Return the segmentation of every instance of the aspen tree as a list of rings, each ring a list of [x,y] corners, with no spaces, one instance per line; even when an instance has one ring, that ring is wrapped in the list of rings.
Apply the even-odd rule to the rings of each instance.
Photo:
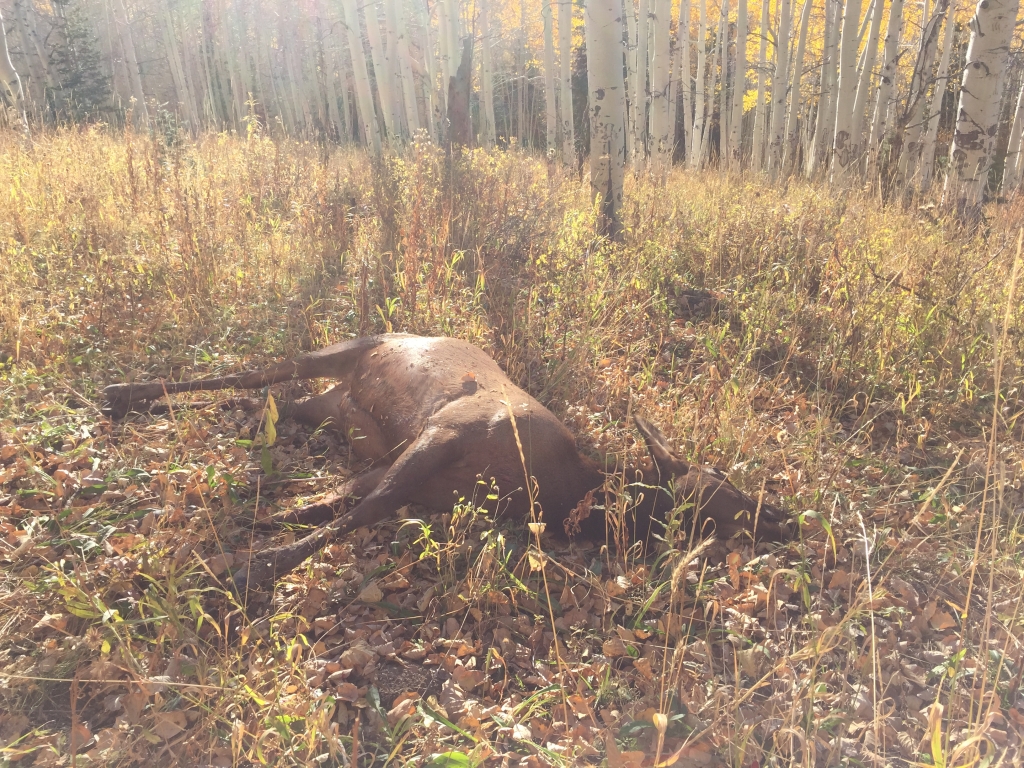
[[[719,59],[722,51],[722,43],[724,35],[725,17],[720,16],[708,79],[708,83],[706,89],[708,104],[707,114],[699,144],[697,155],[697,165],[702,166],[709,158],[712,123],[714,104],[714,97],[717,81]]]
[[[669,89],[671,56],[670,45],[671,0],[656,0],[653,21],[653,40],[651,65],[650,148],[654,166],[660,174],[666,172],[671,163],[672,149],[672,139],[670,135],[668,93]]]
[[[971,36],[968,48],[948,171],[943,192],[943,202],[967,218],[973,218],[979,213],[993,155],[998,125],[1000,100],[1005,81],[1008,53],[1018,11],[1019,0],[980,0],[970,24]]]
[[[832,182],[838,181],[853,159],[852,135],[853,129],[853,112],[858,76],[857,69],[859,34],[858,29],[862,4],[861,0],[846,0],[842,16],[841,35],[839,51],[839,67],[836,103],[835,131],[833,141],[832,166]]]
[[[381,148],[381,138],[373,103],[372,90],[363,50],[356,0],[341,0],[354,81],[356,95],[358,119],[365,142],[375,155],[379,155]]]
[[[396,42],[397,65],[394,69],[401,78],[401,84],[406,121],[410,136],[416,133],[420,128],[419,111],[414,78],[412,71],[408,29],[402,0],[385,0],[390,10],[389,28],[393,22]]]
[[[481,67],[480,74],[482,103],[481,126],[481,142],[485,148],[493,148],[496,143],[496,129],[495,122],[491,46],[489,19],[489,0],[479,0],[480,14],[481,57]]]
[[[794,57],[790,103],[786,132],[785,157],[784,161],[787,174],[795,165],[798,152],[799,128],[799,110],[803,64],[811,10],[812,0],[804,0],[804,6],[801,13],[800,29],[796,52]]]
[[[820,78],[821,86],[814,132],[810,150],[805,166],[805,174],[808,178],[813,177],[823,163],[827,166],[828,149],[832,146],[835,126],[836,90],[838,75],[838,46],[841,4],[840,0],[825,0],[826,19],[824,32],[825,40]]]
[[[633,99],[635,105],[633,119],[633,164],[636,169],[643,167],[647,154],[647,131],[648,87],[650,0],[639,0],[637,18],[637,39],[634,81],[632,85]]]
[[[24,106],[24,93],[20,78],[10,59],[6,30],[2,14],[0,12],[0,83],[8,99],[17,113],[23,129],[27,134],[28,130],[28,124]]]
[[[634,147],[635,141],[637,102],[637,30],[636,15],[632,0],[624,0],[624,10],[626,41],[626,53],[625,58],[626,72],[625,85],[626,83],[627,121],[625,133],[625,148],[627,163],[631,164],[635,171],[642,167],[642,162],[638,165]]]
[[[938,0],[934,12],[924,26],[920,46],[911,81],[910,93],[901,123],[904,134],[898,166],[899,174],[904,183],[909,183],[919,169],[918,165],[922,152],[922,136],[925,117],[927,87],[931,78],[931,72],[938,41],[939,26],[944,18],[948,0]]]
[[[695,168],[700,164],[700,148],[702,143],[705,123],[706,44],[707,26],[707,0],[700,0],[699,30],[697,43],[698,47],[698,56],[696,78],[695,105],[694,119],[689,140],[690,147],[689,154],[690,165]],[[769,0],[763,0],[766,6]]]
[[[950,63],[953,44],[953,34],[955,27],[955,3],[948,10],[945,25],[942,53],[933,89],[933,93],[925,121],[923,145],[921,161],[921,189],[926,192],[930,187],[934,172],[934,158],[942,101],[948,85]],[[1013,131],[1011,130],[1011,146],[1013,141]]]
[[[729,143],[729,127],[731,112],[730,108],[731,102],[729,97],[730,73],[729,38],[729,0],[722,0],[720,12],[722,21],[720,27],[723,37],[721,38],[720,49],[721,86],[719,90],[719,159],[723,167],[727,167],[730,154]]]
[[[742,129],[743,103],[746,87],[747,61],[746,57],[747,27],[747,0],[738,0],[737,17],[736,60],[736,70],[734,80],[732,112],[729,144],[730,148],[731,166],[738,171],[742,166]]]
[[[368,40],[370,44],[374,75],[378,97],[384,124],[389,140],[396,140],[400,131],[400,121],[395,112],[395,104],[391,78],[380,31],[377,3],[372,0],[363,7]]]
[[[624,149],[625,106],[623,72],[623,40],[621,18],[621,3],[617,0],[591,0],[584,8],[584,24],[587,48],[592,53],[588,58],[589,111],[591,127],[590,173],[592,190],[599,203],[601,231],[614,239],[620,236],[619,210],[622,202],[625,158]],[[600,50],[605,55],[593,55]]]
[[[868,141],[869,156],[868,161],[869,174],[873,176],[878,163],[879,155],[883,144],[891,144],[893,133],[893,121],[888,120],[889,114],[895,111],[894,87],[899,56],[899,42],[902,25],[904,0],[892,0],[883,51],[883,60],[872,123]]]
[[[542,7],[544,46],[545,107],[546,127],[546,151],[551,153],[555,150],[557,135],[557,111],[555,91],[555,74],[553,20],[552,0],[542,0]]]
[[[883,0],[874,0],[871,7],[870,28],[863,54],[864,60],[861,70],[854,104],[851,137],[851,153],[855,161],[861,157],[864,145],[864,121],[869,101],[869,94],[871,90],[871,79],[874,73],[875,63],[877,57],[878,43],[883,13]]]
[[[769,26],[769,0],[762,0],[762,13],[759,34],[758,81],[752,142],[752,167],[756,170],[763,170],[763,154],[767,115],[766,102],[767,49]]]
[[[575,165],[575,140],[571,69],[572,13],[573,9],[572,0],[559,0],[559,20],[560,80],[561,100],[560,107],[563,161],[570,166]]]
[[[772,80],[771,103],[771,123],[769,147],[768,168],[770,174],[773,178],[778,176],[782,169],[783,155],[785,148],[784,140],[785,136],[786,102],[787,90],[789,83],[789,43],[791,32],[791,0],[781,0],[779,30],[775,73]]]
[[[113,0],[112,4],[114,12],[118,34],[123,50],[133,97],[135,101],[133,108],[133,116],[137,127],[147,128],[149,124],[148,110],[141,80],[141,74],[126,9],[123,0]]]
[[[1021,155],[1022,135],[1024,135],[1024,84],[1023,82],[1016,101],[1016,107],[1009,137],[1007,151],[1001,183],[1001,190],[1004,195],[1009,195],[1015,191],[1020,182],[1021,174]],[[934,141],[931,146],[934,152]]]
[[[690,104],[691,94],[690,27],[691,15],[690,0],[681,0],[677,32],[676,58],[673,70],[674,74],[672,79],[674,95],[670,120],[671,131],[674,140],[677,121],[677,112],[681,109],[683,117],[683,149],[680,160],[685,164],[691,135],[692,115]]]

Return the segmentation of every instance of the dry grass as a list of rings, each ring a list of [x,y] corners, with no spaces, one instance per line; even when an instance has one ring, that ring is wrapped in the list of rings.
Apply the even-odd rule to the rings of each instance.
[[[665,185],[633,180],[627,191],[624,244],[597,240],[585,181],[524,154],[475,152],[449,162],[431,145],[373,164],[363,155],[309,145],[209,135],[193,143],[90,130],[41,136],[30,148],[0,135],[0,178],[11,180],[0,210],[0,517],[5,565],[0,651],[0,761],[40,765],[118,764],[177,760],[185,764],[381,764],[640,764],[679,755],[677,765],[1018,764],[1024,727],[1022,582],[1022,291],[1012,276],[1024,201],[994,209],[985,232],[965,232],[928,209],[881,208],[874,198],[796,184],[779,191],[761,180],[675,172]],[[264,543],[236,521],[326,491],[348,468],[345,445],[283,424],[270,475],[250,443],[264,418],[260,402],[180,399],[170,413],[112,425],[93,408],[100,386],[128,378],[220,371],[382,329],[462,336],[480,345],[574,429],[584,450],[639,456],[628,414],[637,410],[663,427],[687,456],[729,469],[737,485],[778,498],[802,521],[800,541],[772,552],[734,543],[694,549],[676,534],[649,560],[623,550],[553,550],[527,558],[528,537],[513,526],[493,529],[466,500],[445,518],[357,533],[291,577],[245,618],[219,579],[231,560]],[[450,674],[438,695],[388,702],[382,675],[396,657]],[[690,287],[714,293],[711,311],[689,314],[681,297]]]

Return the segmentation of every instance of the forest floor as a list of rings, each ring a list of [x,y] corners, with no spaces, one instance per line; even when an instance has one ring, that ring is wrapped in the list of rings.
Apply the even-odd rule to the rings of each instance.
[[[433,146],[418,145],[377,164],[356,153],[263,138],[143,136],[84,129],[39,136],[29,148],[10,135],[0,141],[0,324],[0,765],[571,765],[644,766],[1019,765],[1024,756],[1024,398],[1024,285],[1015,284],[1024,202],[992,206],[983,225],[963,228],[930,205],[881,204],[875,193],[677,171],[664,182],[629,180],[621,244],[598,239],[585,179],[526,154],[471,152],[449,161]],[[258,532],[243,521],[315,499],[354,471],[345,442],[280,420],[274,445],[266,444],[267,392],[174,396],[170,409],[113,422],[98,410],[100,388],[113,382],[233,371],[365,333],[387,330],[462,337],[480,346],[574,430],[582,451],[636,462],[644,453],[629,416],[639,412],[662,428],[683,456],[724,469],[748,493],[763,492],[790,511],[800,535],[786,546],[690,542],[675,532],[649,557],[622,546],[532,545],[521,525],[489,521],[466,499],[449,513],[355,531],[241,607],[226,577],[249,553],[302,531]],[[273,387],[277,403],[303,396],[301,386]]]

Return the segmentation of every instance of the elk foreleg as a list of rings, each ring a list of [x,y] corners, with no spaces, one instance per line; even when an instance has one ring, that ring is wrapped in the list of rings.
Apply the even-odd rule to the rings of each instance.
[[[388,519],[409,502],[415,490],[438,475],[458,458],[460,451],[459,435],[455,429],[429,424],[420,435],[384,474],[379,485],[347,515],[324,525],[308,536],[291,544],[270,549],[255,555],[247,565],[239,569],[233,576],[238,594],[243,594],[248,588],[269,586],[279,574],[290,572],[333,540],[359,527],[378,524]]]

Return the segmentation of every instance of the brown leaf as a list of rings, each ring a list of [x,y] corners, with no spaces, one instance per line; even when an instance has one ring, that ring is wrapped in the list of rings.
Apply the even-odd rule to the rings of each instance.
[[[183,711],[174,710],[154,713],[154,723],[152,729],[155,734],[165,741],[169,741],[183,731],[187,725],[187,719]]]

